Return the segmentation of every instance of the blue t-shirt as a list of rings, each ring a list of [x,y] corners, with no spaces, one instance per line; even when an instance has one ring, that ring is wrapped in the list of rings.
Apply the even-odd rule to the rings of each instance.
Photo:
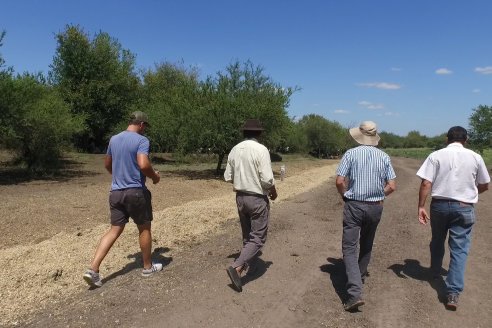
[[[146,177],[141,171],[137,162],[137,154],[143,154],[148,155],[150,145],[149,141],[146,137],[135,132],[128,131],[124,131],[110,138],[107,155],[112,157],[112,181],[111,190],[116,190],[130,188],[145,188]]]

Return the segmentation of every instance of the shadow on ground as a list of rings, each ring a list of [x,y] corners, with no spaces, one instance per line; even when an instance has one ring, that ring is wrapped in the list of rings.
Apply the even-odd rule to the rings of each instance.
[[[441,268],[441,272],[439,276],[433,277],[431,272],[429,268],[422,266],[418,260],[412,259],[405,259],[403,264],[393,264],[387,268],[390,269],[399,277],[403,279],[411,278],[416,280],[429,282],[429,284],[436,292],[438,300],[442,303],[445,303],[446,290],[446,286],[442,276],[447,274],[447,271]]]
[[[343,259],[339,258],[326,258],[329,264],[325,264],[319,267],[321,271],[329,274],[333,286],[336,292],[342,303],[343,303],[348,299],[348,295],[346,291],[346,282],[347,282],[345,270],[345,266],[343,262]]]
[[[111,280],[116,278],[116,277],[124,275],[134,270],[142,267],[142,261],[141,252],[131,254],[126,257],[129,259],[133,259],[134,261],[128,263],[121,269],[117,271],[112,273],[106,277],[102,278],[103,284]],[[171,251],[166,247],[159,247],[155,248],[152,254],[152,261],[155,262],[162,263],[164,267],[168,265],[172,262],[173,258],[165,256],[164,253]]]
[[[97,175],[101,173],[80,169],[85,165],[84,163],[66,159],[61,161],[61,168],[47,172],[41,173],[33,172],[25,168],[19,167],[10,162],[4,162],[0,163],[0,185],[11,185],[35,181],[43,181],[64,182],[69,181],[75,178],[86,177]]]

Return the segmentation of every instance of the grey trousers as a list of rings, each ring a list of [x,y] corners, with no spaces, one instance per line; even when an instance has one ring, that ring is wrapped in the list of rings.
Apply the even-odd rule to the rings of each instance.
[[[237,192],[236,197],[236,202],[242,230],[243,247],[239,256],[232,265],[234,268],[242,266],[244,264],[250,265],[256,258],[258,253],[265,243],[267,235],[268,228],[270,204],[267,196],[246,194],[246,193]]]
[[[380,221],[383,209],[383,205],[368,204],[356,201],[347,201],[344,206],[343,217],[343,226],[342,247],[343,259],[345,266],[347,278],[347,292],[349,296],[349,301],[360,298],[362,293],[362,277],[367,274],[367,269],[371,256],[372,249],[377,227]]]

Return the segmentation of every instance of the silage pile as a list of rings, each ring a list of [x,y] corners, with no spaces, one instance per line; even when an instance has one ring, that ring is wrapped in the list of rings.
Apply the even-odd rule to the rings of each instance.
[[[94,228],[73,234],[60,233],[38,244],[14,247],[0,250],[0,325],[13,325],[27,319],[31,314],[40,310],[48,304],[61,303],[68,296],[88,288],[81,276],[90,263],[97,243],[102,235],[107,229],[108,225],[101,225]],[[233,192],[228,192],[209,199],[192,201],[179,206],[170,207],[154,213],[153,234],[154,243],[152,248],[165,247],[175,250],[190,242],[198,242],[220,232],[220,228],[226,220],[236,219],[237,213]],[[294,176],[286,177],[284,181],[277,181],[278,199],[272,203],[272,207],[285,200],[327,182],[335,173],[335,163],[305,171]],[[101,266],[101,272],[103,276],[120,270],[134,260],[129,255],[138,254],[139,250],[137,237],[138,233],[134,224],[129,224],[113,247]]]

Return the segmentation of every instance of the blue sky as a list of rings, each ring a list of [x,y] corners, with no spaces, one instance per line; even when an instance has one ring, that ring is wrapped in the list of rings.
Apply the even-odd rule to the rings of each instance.
[[[146,69],[165,61],[198,67],[203,77],[216,74],[232,62],[249,60],[265,69],[265,73],[281,85],[302,88],[292,96],[288,110],[289,116],[299,118],[306,114],[315,113],[348,127],[358,125],[359,121],[374,120],[380,130],[405,135],[414,129],[428,136],[440,135],[453,125],[468,126],[468,117],[479,104],[492,105],[492,0],[365,0],[271,1],[195,0],[167,1],[147,0],[133,1],[127,0],[41,1],[3,0],[0,4],[0,29],[7,33],[0,51],[8,66],[12,66],[16,72],[48,72],[56,47],[55,34],[63,30],[67,24],[78,24],[91,36],[100,31],[108,33],[136,55],[138,67]]]

